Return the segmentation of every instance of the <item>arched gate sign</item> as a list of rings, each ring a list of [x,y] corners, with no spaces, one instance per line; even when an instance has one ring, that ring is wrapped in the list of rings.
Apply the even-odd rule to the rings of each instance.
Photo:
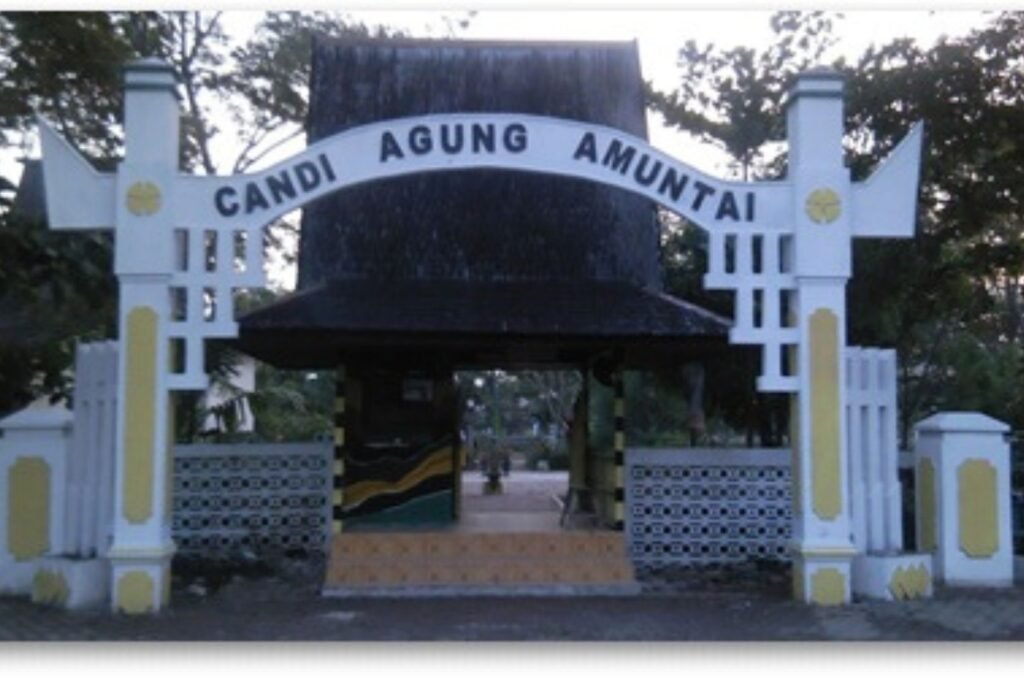
[[[167,483],[172,470],[167,455],[169,390],[204,390],[203,340],[236,335],[230,290],[264,285],[261,231],[269,222],[326,194],[358,184],[416,173],[472,169],[503,169],[574,177],[617,187],[645,197],[708,231],[709,256],[705,287],[737,292],[730,342],[762,346],[761,391],[793,395],[794,565],[797,598],[816,603],[842,603],[850,600],[850,565],[855,551],[850,540],[844,399],[845,287],[851,271],[851,240],[855,237],[909,237],[913,235],[922,137],[919,124],[866,183],[852,183],[842,160],[842,79],[830,71],[802,73],[790,95],[787,111],[789,162],[787,179],[775,182],[732,182],[710,176],[621,131],[582,122],[514,114],[442,114],[374,123],[337,134],[266,170],[228,177],[187,175],[178,171],[179,113],[173,69],[159,61],[143,60],[125,69],[125,159],[115,174],[98,174],[46,123],[40,120],[48,217],[53,229],[114,229],[115,270],[120,282],[120,356],[115,539],[111,553],[115,607],[141,599],[150,610],[165,605],[171,553]],[[187,258],[200,262],[212,231],[219,256],[215,270],[177,267],[180,244],[188,243]],[[185,367],[170,370],[170,343],[184,344]],[[238,263],[235,248],[243,244],[246,256]],[[171,305],[176,295],[185,305]]]

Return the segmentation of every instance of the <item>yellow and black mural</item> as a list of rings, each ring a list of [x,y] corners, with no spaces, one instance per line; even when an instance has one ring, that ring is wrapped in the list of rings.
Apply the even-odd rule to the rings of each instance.
[[[347,461],[342,510],[348,528],[364,525],[395,524],[431,524],[451,522],[454,516],[454,452],[452,436],[448,435],[417,449],[391,448],[364,459],[351,454]]]
[[[344,366],[339,367],[335,408],[335,466],[333,512],[336,533],[366,526],[448,525],[456,519],[458,490],[455,461],[458,445],[453,378],[450,370],[373,367],[363,363],[349,370]]]

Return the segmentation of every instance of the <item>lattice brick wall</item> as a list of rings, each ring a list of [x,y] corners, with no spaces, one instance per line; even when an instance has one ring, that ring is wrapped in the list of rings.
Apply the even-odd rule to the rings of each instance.
[[[175,448],[172,532],[178,555],[212,557],[229,555],[247,549],[255,553],[290,550],[325,551],[329,542],[332,445],[326,442],[280,444],[180,445]]]
[[[789,450],[761,449],[742,450],[708,449],[665,450],[629,449],[626,458],[627,540],[634,563],[639,567],[655,568],[667,565],[698,565],[720,564],[753,559],[789,560],[787,546],[791,538],[792,515]]]

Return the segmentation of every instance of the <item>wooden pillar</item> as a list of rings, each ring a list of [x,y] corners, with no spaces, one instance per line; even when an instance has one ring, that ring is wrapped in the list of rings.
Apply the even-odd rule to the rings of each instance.
[[[576,491],[583,490],[587,485],[587,468],[589,417],[589,373],[585,369],[582,373],[582,379],[580,391],[573,405],[573,413],[571,419],[569,435],[569,448],[570,468],[569,479],[570,489]]]
[[[345,365],[338,365],[336,372],[336,382],[334,412],[334,437],[333,493],[332,504],[332,531],[335,535],[343,532],[344,518],[343,503],[344,499],[345,449],[346,438],[345,429],[346,389],[346,369]]]
[[[614,486],[613,527],[617,530],[624,530],[625,507],[624,491],[625,411],[624,374],[621,368],[616,370],[613,376],[614,396],[614,439],[613,443],[614,453]]]

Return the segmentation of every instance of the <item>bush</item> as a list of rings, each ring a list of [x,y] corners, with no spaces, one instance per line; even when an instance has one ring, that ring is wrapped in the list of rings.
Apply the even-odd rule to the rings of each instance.
[[[527,468],[532,471],[542,470],[541,461],[547,462],[547,470],[556,471],[568,471],[570,464],[569,452],[567,444],[563,442],[552,444],[547,441],[540,440],[538,447],[527,453]]]

